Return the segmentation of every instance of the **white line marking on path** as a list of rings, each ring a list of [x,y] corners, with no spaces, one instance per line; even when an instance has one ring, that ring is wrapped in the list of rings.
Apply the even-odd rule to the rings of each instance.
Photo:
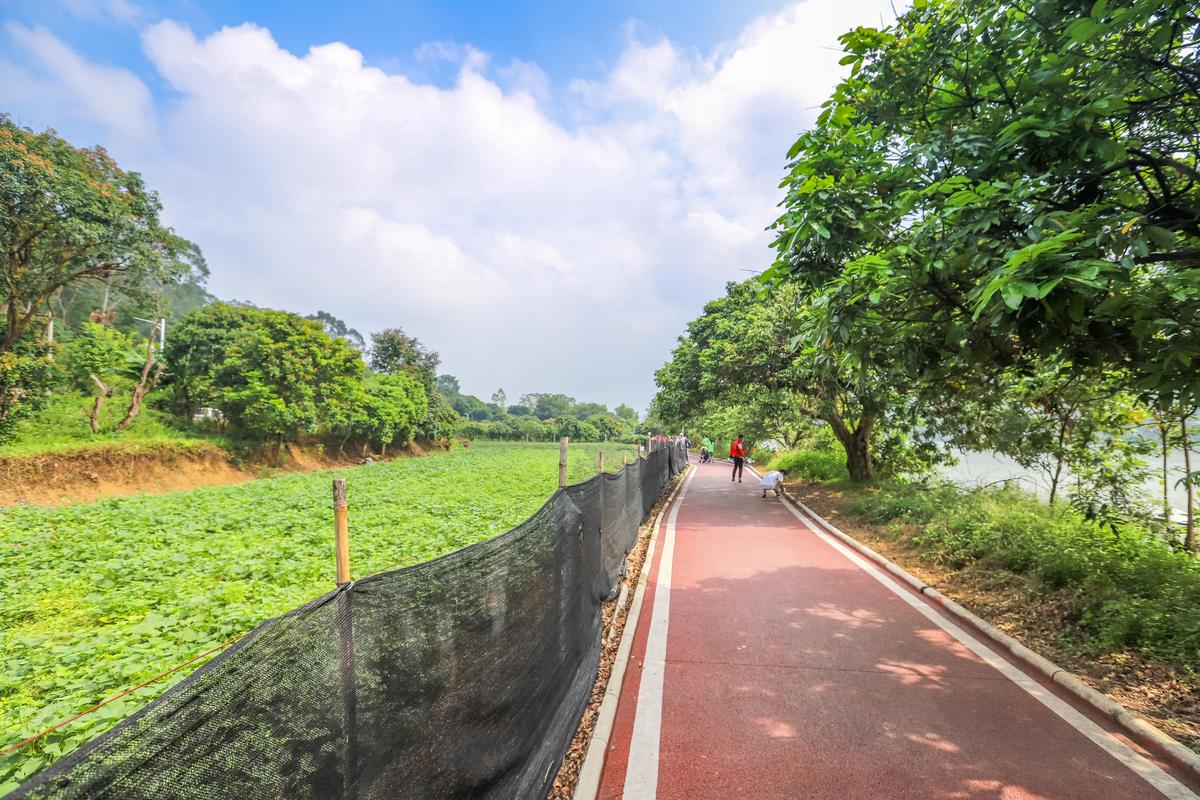
[[[1078,731],[1145,780],[1166,797],[1176,800],[1195,800],[1198,796],[1185,786],[1061,699],[980,642],[960,627],[937,612],[925,601],[902,587],[849,548],[820,529],[817,523],[786,500],[783,504],[810,530],[936,625],[948,633]]]
[[[662,550],[636,708],[623,794],[624,800],[653,800],[657,793],[661,727],[661,721],[673,555],[677,514],[685,498],[692,478],[698,472],[694,469],[686,479],[667,518],[662,543]]]

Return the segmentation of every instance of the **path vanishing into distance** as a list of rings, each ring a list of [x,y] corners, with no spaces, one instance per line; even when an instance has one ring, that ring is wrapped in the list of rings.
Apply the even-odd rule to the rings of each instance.
[[[1200,788],[1119,732],[1115,724],[1045,681],[1034,678],[915,592],[899,584],[771,494],[763,500],[757,479],[747,472],[744,484],[730,483],[728,464],[698,465],[677,494],[661,528],[601,778],[600,799],[863,798],[1113,799],[1194,798]]]

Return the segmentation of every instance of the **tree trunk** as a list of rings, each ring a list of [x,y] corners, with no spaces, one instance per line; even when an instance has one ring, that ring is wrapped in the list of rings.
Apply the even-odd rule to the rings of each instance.
[[[151,329],[151,336],[148,340],[146,358],[139,381],[134,389],[130,405],[125,415],[115,428],[122,431],[128,428],[140,412],[142,401],[145,395],[155,387],[164,369],[165,363],[155,359],[153,351],[154,328]]]
[[[112,395],[113,390],[105,384],[94,374],[88,374],[97,387],[98,392],[95,397],[89,420],[92,432],[98,434],[100,427],[99,416],[104,399]]]
[[[1192,550],[1194,535],[1194,486],[1191,480],[1192,476],[1190,443],[1188,438],[1187,417],[1183,416],[1180,420],[1181,435],[1186,479],[1186,520],[1185,549]]]
[[[1063,465],[1063,460],[1061,456],[1056,456],[1055,461],[1055,468],[1051,480],[1049,499],[1049,504],[1053,505],[1055,503],[1058,487],[1061,477]]]
[[[1056,499],[1057,491],[1061,478],[1064,460],[1063,451],[1068,428],[1071,420],[1068,412],[1067,416],[1059,415],[1059,430],[1057,440],[1058,446],[1055,455],[1055,467],[1052,479],[1049,499],[1049,503],[1053,505]]]
[[[864,414],[855,429],[851,430],[837,413],[823,417],[831,426],[836,437],[842,445],[846,455],[846,464],[851,480],[858,482],[869,482],[875,478],[875,469],[870,450],[871,436],[876,419],[874,415]]]

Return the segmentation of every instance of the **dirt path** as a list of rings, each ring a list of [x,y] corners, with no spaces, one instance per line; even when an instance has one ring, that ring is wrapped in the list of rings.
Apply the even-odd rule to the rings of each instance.
[[[674,505],[656,552],[601,785],[600,798],[992,798],[1008,800],[1023,798],[1192,798],[1196,788],[1116,731],[1107,721],[1025,673],[926,603],[811,527],[776,498],[761,499],[756,481],[731,485],[725,464],[698,467]]]

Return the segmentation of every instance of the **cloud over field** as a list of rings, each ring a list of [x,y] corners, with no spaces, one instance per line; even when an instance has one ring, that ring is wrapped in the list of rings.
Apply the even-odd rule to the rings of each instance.
[[[328,42],[299,55],[281,48],[269,30],[248,23],[201,37],[170,19],[143,25],[142,47],[163,89],[153,93],[130,71],[87,60],[44,29],[8,24],[0,51],[0,104],[28,124],[60,126],[74,118],[91,125],[125,165],[142,170],[163,197],[169,222],[203,247],[212,268],[211,288],[217,295],[309,313],[321,307],[364,331],[400,324],[442,352],[444,364],[471,392],[565,391],[586,399],[644,404],[652,392],[652,371],[667,358],[675,336],[724,283],[765,267],[784,154],[839,76],[836,34],[858,24],[878,24],[891,4],[874,0],[809,0],[757,21],[711,53],[690,52],[665,39],[642,41],[633,25],[623,55],[601,80],[550,79],[535,63],[492,64],[486,52],[431,42],[418,56],[454,61],[458,78],[447,88],[422,83],[372,65],[350,45]]]

